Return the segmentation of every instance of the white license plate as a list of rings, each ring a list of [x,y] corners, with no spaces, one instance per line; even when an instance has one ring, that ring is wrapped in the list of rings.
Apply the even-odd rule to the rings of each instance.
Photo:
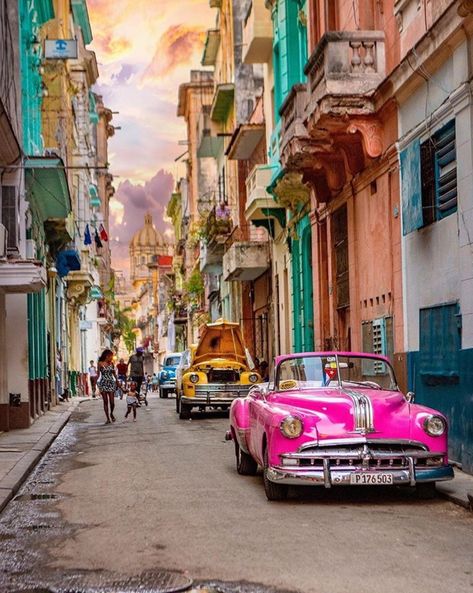
[[[393,485],[393,474],[383,473],[360,472],[350,474],[350,483],[353,485]]]

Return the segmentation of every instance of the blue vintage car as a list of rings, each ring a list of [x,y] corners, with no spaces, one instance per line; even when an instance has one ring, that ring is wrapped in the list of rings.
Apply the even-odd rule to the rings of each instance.
[[[159,396],[161,398],[167,398],[169,393],[175,391],[176,383],[176,370],[181,358],[181,353],[170,353],[164,357],[163,364],[161,369],[158,374]]]

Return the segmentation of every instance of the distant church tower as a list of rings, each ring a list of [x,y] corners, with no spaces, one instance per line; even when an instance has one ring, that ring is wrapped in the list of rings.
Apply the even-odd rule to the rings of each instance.
[[[151,214],[147,213],[144,219],[144,227],[135,233],[129,245],[130,266],[131,274],[131,281],[134,287],[138,288],[150,279],[150,270],[147,265],[155,260],[156,256],[163,255],[169,255],[173,252],[171,246],[166,242],[161,234],[154,227]]]

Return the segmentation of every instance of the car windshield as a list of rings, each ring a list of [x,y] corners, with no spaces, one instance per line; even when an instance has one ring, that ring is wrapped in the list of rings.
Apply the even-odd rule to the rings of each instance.
[[[324,356],[315,355],[303,357],[296,357],[283,360],[279,365],[277,372],[277,390],[286,391],[327,387],[335,387],[377,389],[397,391],[398,387],[392,367],[385,361],[369,356],[346,356],[338,355]]]
[[[180,360],[180,356],[171,356],[173,357],[168,357],[165,361],[165,366],[176,366],[178,365]]]

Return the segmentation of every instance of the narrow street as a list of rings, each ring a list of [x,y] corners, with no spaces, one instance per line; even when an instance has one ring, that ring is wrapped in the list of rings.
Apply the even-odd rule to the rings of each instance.
[[[213,582],[210,591],[336,593],[361,591],[365,593],[405,591],[437,592],[448,577],[448,589],[460,593],[473,590],[472,546],[473,540],[473,515],[443,500],[419,501],[410,492],[375,489],[294,492],[286,503],[268,503],[264,494],[261,477],[240,477],[234,469],[233,444],[223,441],[228,420],[221,415],[194,416],[191,421],[179,421],[174,410],[175,399],[161,400],[152,395],[149,408],[138,409],[138,422],[123,421],[125,403],[119,400],[116,425],[104,426],[100,400],[83,402],[29,480],[0,517],[1,591],[120,591],[153,590],[160,572],[176,571],[176,579],[193,579],[195,588]]]

